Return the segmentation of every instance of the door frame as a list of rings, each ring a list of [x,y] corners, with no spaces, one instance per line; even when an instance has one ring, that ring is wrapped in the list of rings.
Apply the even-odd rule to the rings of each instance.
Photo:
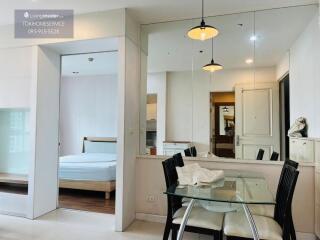
[[[220,121],[216,121],[216,119],[220,119],[220,109],[218,109],[222,106],[233,106],[235,110],[235,102],[218,102],[214,105],[215,117],[215,147],[214,145],[215,152],[216,154],[216,146],[217,140],[216,142],[217,137],[220,138],[227,140],[231,138],[224,135],[220,135]],[[234,144],[234,139],[235,135],[233,138],[233,146]],[[234,124],[235,122],[235,114],[234,116]]]

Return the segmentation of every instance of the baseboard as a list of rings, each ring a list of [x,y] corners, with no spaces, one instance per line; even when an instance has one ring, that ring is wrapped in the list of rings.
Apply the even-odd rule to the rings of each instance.
[[[139,220],[143,221],[161,223],[165,223],[166,219],[166,216],[156,215],[152,214],[140,213],[136,213],[136,219]],[[315,236],[316,235],[312,233],[296,232],[297,240],[317,240],[317,237]]]
[[[166,222],[166,216],[157,215],[141,213],[136,213],[136,219],[139,220],[151,222],[164,223]]]
[[[296,236],[298,240],[316,240],[317,238],[315,234],[311,233],[296,232]]]

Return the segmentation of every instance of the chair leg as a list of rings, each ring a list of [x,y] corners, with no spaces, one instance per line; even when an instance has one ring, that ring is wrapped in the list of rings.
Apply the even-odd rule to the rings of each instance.
[[[214,231],[213,234],[213,239],[216,240],[221,240],[220,233],[220,231]]]
[[[176,227],[173,226],[172,229],[172,240],[176,240],[177,239],[177,235],[178,231]]]
[[[296,236],[293,220],[291,215],[290,220],[290,234],[291,240],[296,240]]]
[[[163,236],[163,240],[168,240],[169,238],[171,227],[171,220],[168,218],[167,218],[165,227]]]

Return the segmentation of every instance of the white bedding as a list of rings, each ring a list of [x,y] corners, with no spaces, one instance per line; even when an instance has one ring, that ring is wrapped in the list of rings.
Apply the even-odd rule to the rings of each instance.
[[[116,154],[104,153],[83,153],[78,155],[72,155],[64,156],[60,157],[59,176],[60,179],[71,180],[77,180],[100,181],[110,181],[116,179]]]

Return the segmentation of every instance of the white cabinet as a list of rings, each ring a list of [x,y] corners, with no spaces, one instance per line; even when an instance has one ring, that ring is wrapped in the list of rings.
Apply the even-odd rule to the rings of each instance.
[[[314,144],[315,146],[315,141],[311,139],[305,138],[290,138],[290,159],[299,162],[314,162],[315,160],[315,149]]]
[[[171,156],[175,154],[180,152],[183,156],[184,154],[184,150],[191,147],[191,143],[190,142],[172,141],[166,141],[164,142],[163,143],[163,151],[164,155],[169,156]]]

